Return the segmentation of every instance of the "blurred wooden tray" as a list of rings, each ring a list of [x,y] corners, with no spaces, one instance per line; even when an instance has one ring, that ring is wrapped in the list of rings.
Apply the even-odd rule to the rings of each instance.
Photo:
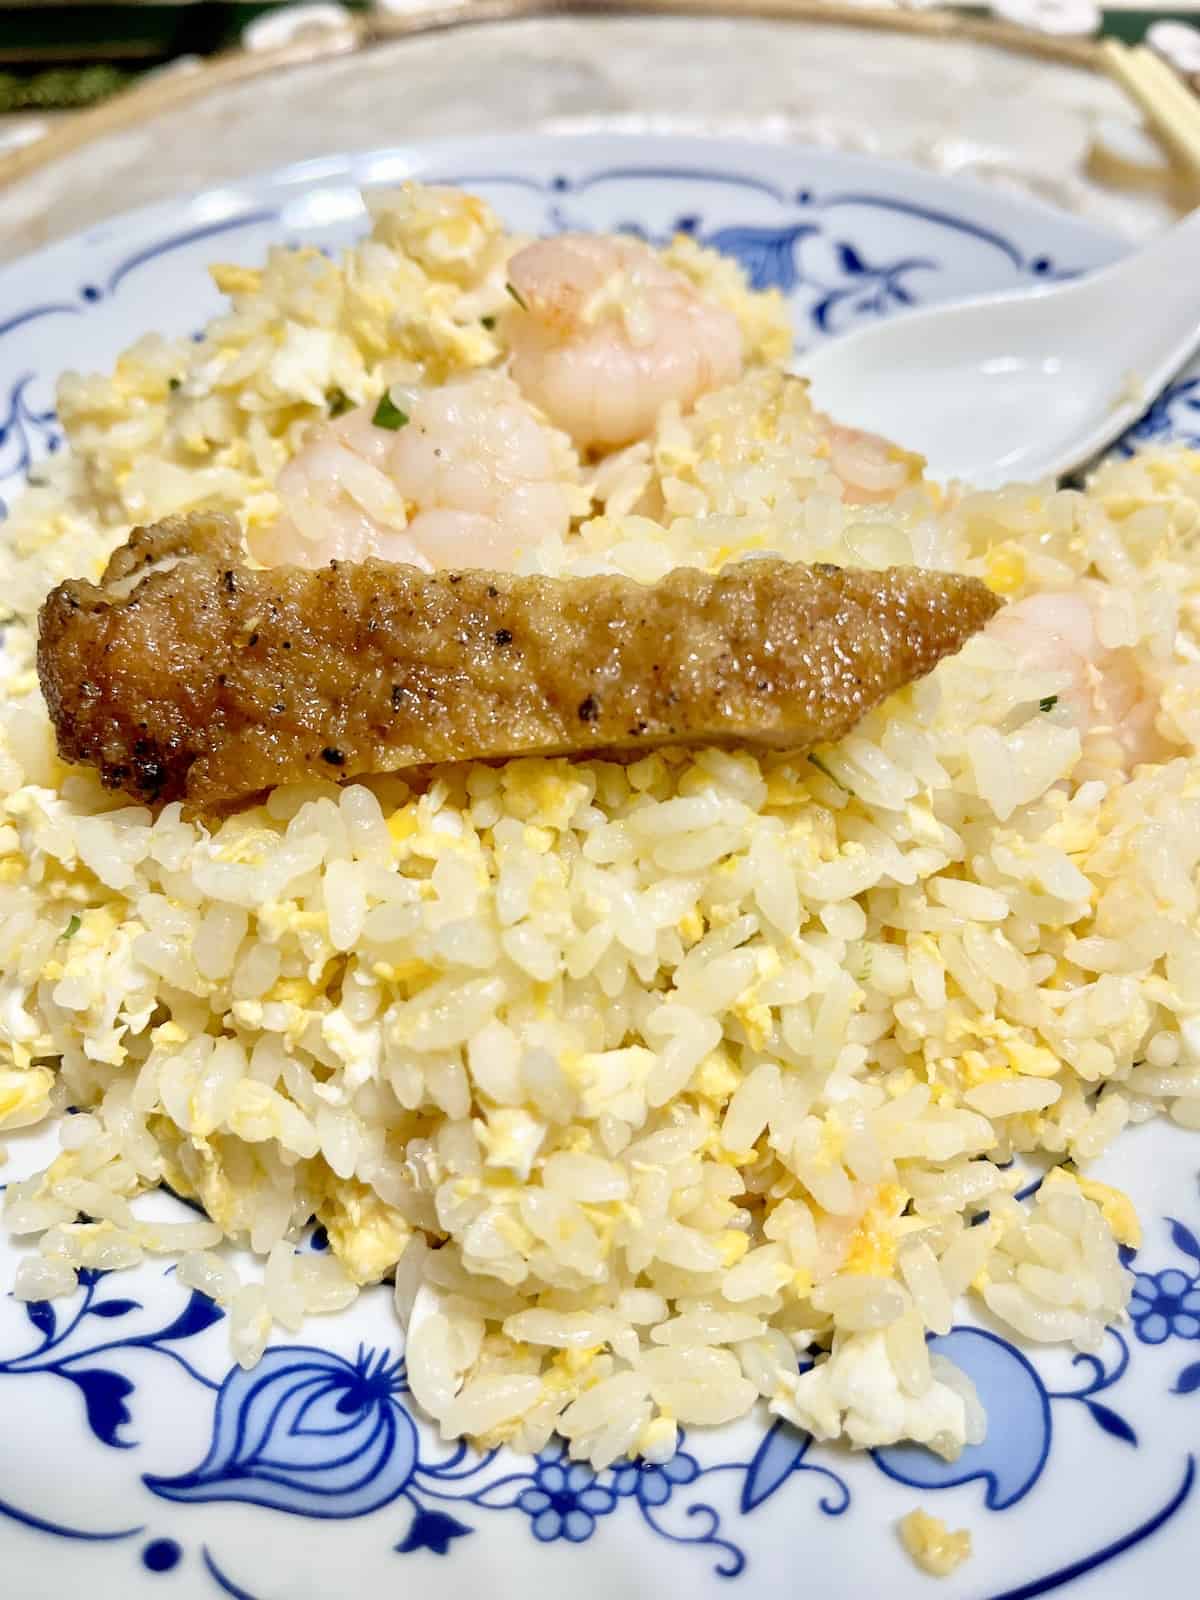
[[[575,13],[731,16],[828,22],[932,38],[965,38],[1035,56],[1103,70],[1097,41],[1037,34],[1000,21],[958,16],[948,12],[878,9],[828,0],[567,0],[418,0],[402,13],[377,12],[350,18],[344,28],[309,32],[275,49],[255,52],[231,50],[207,58],[192,71],[154,75],[97,106],[65,119],[43,138],[0,159],[0,185],[10,183],[78,149],[100,136],[131,126],[166,109],[180,107],[222,88],[325,58],[369,48],[376,43],[474,23]]]
[[[699,19],[697,32],[747,22],[747,58],[730,62],[730,71],[754,66],[754,50],[771,52],[764,30],[795,25],[813,28],[813,43],[833,33],[850,41],[854,34],[878,37],[874,51],[843,48],[837,68],[876,85],[886,79],[888,53],[907,53],[907,91],[912,95],[925,76],[925,63],[917,67],[911,54],[916,45],[947,43],[940,69],[930,70],[930,105],[936,111],[938,83],[961,73],[965,45],[996,62],[1008,55],[1043,63],[1042,73],[1062,71],[1061,102],[1078,112],[1078,74],[1114,76],[1114,63],[1099,40],[1039,34],[996,19],[937,11],[872,8],[829,0],[412,0],[409,10],[354,15],[338,27],[300,35],[270,50],[233,50],[151,76],[97,107],[60,118],[42,137],[0,157],[0,232],[20,251],[64,230],[64,213],[70,213],[69,189],[80,187],[82,163],[93,163],[91,193],[106,210],[117,211],[152,196],[140,180],[163,154],[148,129],[168,118],[179,143],[179,111],[213,119],[217,107],[237,106],[236,126],[206,131],[205,157],[193,174],[176,149],[175,188],[213,181],[214,150],[230,155],[221,177],[279,162],[280,131],[254,145],[273,105],[287,98],[285,78],[312,83],[312,71],[326,64],[339,86],[328,96],[317,94],[304,107],[304,126],[298,126],[294,154],[397,141],[397,126],[411,139],[456,130],[456,115],[481,114],[461,99],[443,104],[437,117],[402,119],[395,108],[376,139],[361,121],[347,134],[347,117],[336,115],[335,94],[342,93],[342,113],[362,83],[342,69],[334,72],[338,59],[363,57],[363,81],[378,53],[373,92],[377,94],[384,60],[397,70],[411,47],[426,68],[437,36],[459,33],[464,50],[494,24],[498,50],[509,50],[512,40],[572,27],[594,30],[599,41],[622,29],[685,27],[685,19]],[[1001,123],[1004,117],[1021,118],[1025,110],[1006,107],[1006,94],[1034,95],[1035,71],[996,68],[971,89],[973,108]],[[564,67],[548,45],[541,52],[529,50],[521,63],[536,94],[558,70],[587,72],[587,54],[578,49]],[[761,57],[764,70],[773,70],[780,125],[773,138],[812,138],[787,111],[804,93],[778,88],[786,64]],[[751,96],[739,105],[745,116],[730,115],[730,97],[726,93],[723,131],[738,131],[766,109]],[[26,179],[34,178],[59,211],[39,229]],[[1125,133],[1137,134],[1138,124],[1117,92],[1085,91],[1126,118]],[[867,97],[858,118],[867,140],[874,122],[886,122],[888,108]],[[636,110],[647,127],[659,108],[652,89],[643,84]],[[99,158],[99,150],[125,150],[125,166],[106,168]],[[1053,112],[1046,84],[1039,81],[1042,98],[1033,109]],[[94,219],[95,205],[88,216],[67,216],[70,230]],[[603,107],[582,105],[582,115],[603,119]],[[1039,189],[1034,159],[1026,162],[1033,188]],[[567,110],[542,109],[562,124]],[[664,69],[674,73],[678,62],[664,54]],[[685,105],[676,82],[674,110]],[[138,163],[129,158],[132,147],[139,146]],[[1187,146],[1176,145],[1176,157],[1187,155]],[[507,126],[517,113],[506,105]],[[1173,198],[1190,198],[1182,185]],[[911,154],[905,150],[885,149],[882,154]],[[203,101],[212,98],[214,106],[202,113]],[[895,42],[884,50],[883,34]],[[440,59],[451,53],[450,37]],[[701,78],[687,87],[693,96]]]

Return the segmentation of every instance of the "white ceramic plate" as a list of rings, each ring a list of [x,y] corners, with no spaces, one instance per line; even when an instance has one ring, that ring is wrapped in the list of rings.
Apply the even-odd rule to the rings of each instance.
[[[895,1535],[895,1520],[919,1504],[973,1533],[975,1556],[936,1592],[972,1600],[1023,1600],[1062,1589],[1089,1599],[1192,1592],[1200,1539],[1194,1452],[1200,1444],[1200,1145],[1182,1131],[1149,1126],[1126,1136],[1098,1174],[1131,1190],[1146,1224],[1133,1317],[1096,1358],[1018,1349],[990,1328],[965,1324],[937,1342],[973,1375],[989,1411],[989,1438],[951,1466],[911,1447],[854,1457],[776,1422],[691,1434],[667,1466],[592,1470],[557,1458],[478,1457],[445,1445],[411,1412],[389,1290],[368,1291],[350,1311],[275,1345],[251,1374],[230,1366],[219,1310],[154,1266],[93,1279],[70,1301],[26,1306],[0,1295],[0,1592],[14,1600],[230,1596],[274,1600],[437,1592],[449,1597],[570,1591],[580,1599],[684,1592],[915,1600],[935,1588],[910,1565]],[[780,286],[794,310],[798,347],[908,306],[1090,269],[1116,256],[1119,244],[1075,220],[1005,194],[873,161],[816,151],[715,141],[536,137],[441,145],[332,158],[117,220],[0,272],[0,497],[12,497],[31,464],[58,445],[53,384],[64,367],[102,368],[143,331],[196,331],[221,304],[204,269],[213,258],[255,263],[273,241],[342,245],[365,227],[360,189],[415,175],[469,184],[523,231],[627,227],[658,239],[682,228],[740,258],[756,284]],[[1200,439],[1200,375],[1193,371],[1157,404],[1129,441]],[[5,1178],[26,1176],[53,1153],[54,1135],[10,1137]],[[0,1284],[10,1282],[18,1254],[1,1239]]]

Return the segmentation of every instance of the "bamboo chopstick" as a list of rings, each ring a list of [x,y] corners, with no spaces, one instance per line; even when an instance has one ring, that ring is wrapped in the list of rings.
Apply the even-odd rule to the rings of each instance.
[[[1148,123],[1174,156],[1188,168],[1194,180],[1200,184],[1200,98],[1189,89],[1168,63],[1146,46],[1128,47],[1117,40],[1104,40],[1100,51],[1111,74],[1139,107]]]

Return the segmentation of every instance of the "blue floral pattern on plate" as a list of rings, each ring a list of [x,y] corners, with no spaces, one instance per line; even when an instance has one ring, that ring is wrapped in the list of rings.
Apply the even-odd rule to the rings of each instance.
[[[516,1506],[531,1518],[531,1531],[536,1539],[547,1543],[562,1538],[580,1544],[592,1536],[598,1518],[612,1513],[617,1507],[616,1491],[611,1485],[599,1483],[593,1471],[581,1463],[562,1460],[555,1454],[546,1460],[544,1451],[538,1460],[532,1485],[517,1495]]]
[[[399,1397],[407,1392],[403,1358],[360,1350],[352,1362],[323,1349],[280,1346],[269,1349],[255,1368],[230,1370],[217,1393],[211,1446],[205,1460],[194,1471],[175,1478],[146,1477],[144,1481],[157,1494],[177,1501],[235,1499],[316,1517],[341,1518],[361,1516],[391,1502],[406,1489],[418,1459],[416,1430]]]
[[[85,1268],[78,1273],[82,1294],[69,1312],[51,1302],[29,1302],[25,1313],[40,1339],[33,1348],[0,1363],[0,1378],[36,1374],[53,1375],[73,1385],[82,1397],[88,1427],[99,1441],[113,1448],[132,1448],[135,1441],[121,1436],[122,1430],[133,1420],[126,1402],[134,1389],[134,1382],[96,1360],[118,1350],[152,1350],[174,1360],[198,1382],[208,1383],[172,1345],[194,1337],[223,1316],[210,1300],[196,1291],[163,1328],[133,1336],[108,1337],[91,1343],[85,1335],[96,1328],[89,1318],[108,1323],[143,1309],[138,1301],[120,1296],[96,1298],[102,1273]]]
[[[739,1432],[693,1433],[666,1462],[620,1461],[600,1472],[569,1460],[557,1439],[534,1460],[443,1445],[411,1408],[403,1357],[392,1334],[356,1335],[386,1292],[365,1296],[347,1317],[305,1330],[322,1344],[273,1345],[253,1371],[227,1366],[220,1309],[167,1276],[83,1274],[74,1300],[1,1308],[0,1417],[52,1414],[58,1437],[109,1492],[71,1510],[0,1463],[0,1515],[35,1538],[41,1564],[57,1549],[134,1550],[136,1565],[104,1593],[156,1592],[163,1576],[245,1600],[279,1591],[270,1556],[281,1517],[291,1530],[361,1528],[354,1569],[375,1550],[378,1593],[394,1586],[384,1574],[503,1547],[527,1575],[575,1548],[676,1552],[683,1582],[705,1595],[750,1571],[775,1594],[796,1582],[787,1539],[801,1528],[815,1592],[851,1594],[830,1579],[881,1522],[931,1494],[962,1517],[1002,1518],[1028,1505],[1070,1503],[1072,1454],[1080,1448],[1143,1490],[1096,1532],[1045,1546],[1054,1559],[1015,1554],[1005,1569],[1016,1583],[990,1600],[1027,1600],[1107,1570],[1118,1556],[1183,1523],[1196,1480],[1188,1429],[1162,1429],[1200,1390],[1200,1361],[1177,1362],[1200,1341],[1200,1244],[1188,1224],[1166,1219],[1174,1255],[1140,1259],[1128,1330],[1112,1330],[1103,1352],[1067,1359],[1027,1353],[989,1328],[957,1327],[931,1344],[971,1372],[991,1414],[989,1436],[950,1464],[913,1447],[887,1447],[856,1459],[775,1417]],[[445,151],[428,158],[435,172],[475,184],[526,231],[623,225],[649,239],[680,231],[737,258],[754,284],[787,296],[802,344],[949,295],[1068,275],[1112,254],[1076,223],[852,158],[683,143],[671,161],[646,162],[644,145],[590,155],[587,140],[501,162],[484,171]],[[147,290],[165,329],[186,335],[207,315],[202,267],[218,251],[252,261],[273,240],[307,238],[330,249],[357,231],[353,204],[305,208],[305,194],[323,184],[394,181],[395,163],[366,155],[308,181],[286,175],[222,196],[223,215],[141,220],[47,255],[34,272],[8,269],[0,338],[0,485],[6,494],[59,445],[51,387],[63,365],[108,362],[144,319]],[[1200,440],[1200,376],[1185,375],[1151,406],[1125,446]],[[923,1592],[893,1545],[886,1582],[896,1597]],[[216,1505],[244,1516],[240,1534],[208,1513]],[[463,1570],[491,1572],[495,1556],[480,1553]],[[0,1270],[11,1271],[12,1253],[0,1242]]]
[[[1155,1275],[1138,1273],[1129,1308],[1138,1338],[1148,1344],[1161,1344],[1169,1338],[1200,1339],[1200,1289],[1195,1278],[1179,1269],[1168,1269]]]
[[[1176,1249],[1187,1261],[1190,1269],[1174,1265],[1154,1273],[1140,1271],[1136,1273],[1129,1309],[1137,1338],[1144,1344],[1158,1346],[1173,1340],[1200,1341],[1200,1237],[1179,1219],[1169,1218],[1168,1223],[1171,1240]],[[1178,1375],[1174,1390],[1178,1394],[1191,1394],[1200,1389],[1200,1359],[1187,1364]]]
[[[586,1544],[627,1506],[650,1533],[675,1545],[706,1549],[718,1578],[737,1578],[749,1565],[743,1535],[704,1497],[702,1480],[731,1476],[739,1483],[735,1518],[748,1518],[798,1474],[810,1473],[822,1488],[816,1506],[826,1517],[840,1517],[852,1507],[842,1452],[816,1446],[810,1435],[777,1418],[749,1459],[705,1460],[684,1438],[667,1461],[622,1460],[599,1472],[570,1458],[558,1439],[528,1462],[497,1449],[479,1455],[461,1444],[440,1457],[408,1408],[404,1357],[360,1348],[352,1361],[321,1347],[273,1345],[254,1369],[231,1368],[218,1384],[167,1345],[195,1337],[222,1319],[222,1312],[194,1290],[165,1327],[90,1343],[79,1335],[91,1319],[119,1321],[143,1308],[100,1284],[112,1275],[88,1271],[72,1304],[33,1302],[25,1311],[41,1342],[0,1363],[0,1375],[10,1378],[54,1373],[83,1389],[91,1431],[103,1445],[133,1450],[138,1441],[116,1436],[132,1419],[126,1404],[138,1387],[133,1380],[76,1363],[118,1353],[169,1354],[200,1392],[214,1394],[209,1449],[196,1469],[172,1477],[142,1473],[142,1487],[163,1501],[198,1504],[233,1500],[305,1518],[357,1519],[404,1500],[411,1514],[394,1553],[448,1555],[456,1542],[480,1530],[479,1513],[518,1512],[537,1544]],[[910,1444],[878,1448],[873,1460],[888,1478],[928,1493],[982,1481],[986,1510],[1003,1513],[1031,1493],[1052,1455],[1052,1402],[1080,1401],[1102,1432],[1136,1450],[1139,1438],[1124,1417],[1093,1397],[1120,1384],[1130,1365],[1130,1346],[1118,1331],[1110,1330],[1114,1356],[1076,1355],[1087,1376],[1076,1388],[1051,1389],[1021,1350],[987,1330],[960,1326],[929,1344],[971,1375],[990,1417],[988,1438],[950,1463]],[[0,1499],[0,1516],[59,1539],[114,1543],[143,1536],[149,1520],[117,1529],[80,1529]],[[1168,1500],[1147,1521],[1087,1558],[1091,1569],[1151,1535],[1188,1502],[1195,1474],[1190,1454]],[[142,1548],[142,1566],[152,1575],[172,1570],[183,1557],[183,1540],[158,1534]],[[203,1567],[225,1593],[248,1593],[226,1576],[215,1553],[204,1546]],[[1058,1585],[1054,1573],[1020,1592],[1032,1595]]]
[[[32,405],[29,399],[29,388],[34,379],[34,373],[26,372],[16,378],[9,391],[6,411],[0,422],[0,481],[27,479],[34,460],[55,453],[60,446],[61,436],[53,407]],[[0,498],[0,517],[5,516],[7,510],[4,500]]]
[[[1189,375],[1170,385],[1154,402],[1146,413],[1125,436],[1118,447],[1124,454],[1131,454],[1140,447],[1182,442],[1200,448],[1200,376]]]

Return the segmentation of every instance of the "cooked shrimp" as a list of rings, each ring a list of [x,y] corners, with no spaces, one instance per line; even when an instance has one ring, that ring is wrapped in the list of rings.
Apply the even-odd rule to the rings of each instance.
[[[830,465],[841,483],[843,501],[852,504],[878,504],[890,502],[908,485],[920,479],[924,464],[921,457],[903,450],[882,436],[839,425],[822,416],[830,449]]]
[[[459,565],[511,570],[519,549],[568,531],[572,507],[569,477],[574,461],[567,439],[546,427],[502,372],[476,372],[437,387],[395,386],[389,391],[394,427],[375,422],[374,403],[313,427],[302,449],[278,476],[281,518],[250,541],[253,554],[267,565],[289,563],[316,568],[332,560],[360,561],[370,557],[408,563],[427,571]]]
[[[1155,728],[1159,700],[1152,684],[1144,677],[1132,648],[1107,649],[1099,638],[1093,609],[1085,592],[1038,593],[1004,608],[989,625],[988,633],[1010,647],[1024,669],[1062,676],[1063,686],[1057,693],[1055,710],[1066,715],[1095,753],[1102,757],[1106,746],[1120,767],[1128,771],[1138,764],[1164,760],[1172,750]]]
[[[742,335],[734,314],[712,301],[641,242],[621,237],[567,235],[535,242],[512,257],[508,271],[517,307],[509,316],[510,371],[519,386],[582,449],[611,450],[647,436],[668,402],[688,411],[702,394],[737,380],[742,370]]]

